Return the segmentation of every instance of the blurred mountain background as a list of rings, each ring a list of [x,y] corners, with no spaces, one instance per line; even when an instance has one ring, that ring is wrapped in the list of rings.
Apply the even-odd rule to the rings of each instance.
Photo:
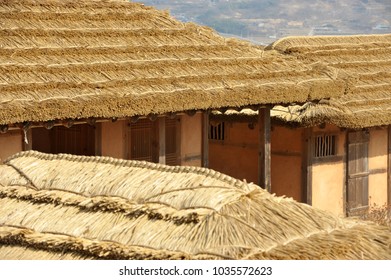
[[[193,22],[211,27],[224,36],[236,36],[260,44],[268,44],[282,37],[290,36],[321,35],[339,35],[391,33],[391,0],[193,0],[184,0],[180,1],[174,0],[136,0],[149,6],[153,6],[161,10],[167,10],[177,19],[184,22]]]

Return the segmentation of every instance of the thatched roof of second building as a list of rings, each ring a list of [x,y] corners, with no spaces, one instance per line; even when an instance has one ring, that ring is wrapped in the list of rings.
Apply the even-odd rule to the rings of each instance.
[[[194,167],[172,167],[143,162],[119,160],[108,158],[80,157],[67,155],[47,155],[34,152],[24,152],[13,157],[0,167],[0,259],[205,259],[389,259],[391,255],[391,234],[387,228],[365,223],[340,219],[327,212],[322,211],[286,198],[273,196],[255,185],[240,181],[212,170]]]
[[[302,125],[314,125],[325,122],[332,123],[340,127],[353,128],[360,128],[387,125],[391,124],[391,34],[385,35],[330,36],[315,37],[290,37],[279,40],[267,48],[276,50],[282,53],[291,55],[306,63],[319,63],[334,69],[337,76],[346,82],[346,90],[343,96],[330,98],[330,100],[322,100],[319,104],[310,102],[302,106],[293,106],[284,110],[278,109],[282,113],[277,117],[288,122],[293,121]]]
[[[0,0],[0,124],[12,124],[26,121],[37,122],[64,119],[127,117],[138,115],[158,114],[230,106],[244,106],[250,104],[267,104],[300,102],[343,94],[343,83],[339,82],[326,67],[307,65],[274,51],[268,51],[243,41],[224,38],[208,28],[189,23],[181,23],[164,12],[129,1],[57,0]]]

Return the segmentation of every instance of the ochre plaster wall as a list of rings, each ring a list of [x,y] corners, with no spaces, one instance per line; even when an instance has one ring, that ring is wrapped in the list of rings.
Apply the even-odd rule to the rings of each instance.
[[[370,139],[368,153],[368,166],[370,174],[369,177],[369,188],[368,192],[369,200],[369,204],[373,206],[374,205],[381,206],[387,203],[387,185],[388,149],[388,133],[387,129],[371,129],[370,132]]]
[[[337,135],[337,158],[332,160],[328,160],[320,162],[313,161],[312,168],[312,205],[317,208],[330,211],[337,215],[342,216],[344,215],[344,197],[345,179],[344,168],[346,137],[346,132],[342,131],[337,127],[332,125],[328,125],[323,129],[316,127],[313,128],[313,135],[317,135],[317,133],[331,133]]]
[[[126,158],[125,139],[126,135],[125,130],[127,127],[125,121],[118,121],[114,122],[101,122],[101,150],[102,156],[108,156],[116,158]]]
[[[228,122],[225,124],[226,130],[226,139],[222,141],[209,140],[209,162],[211,168],[239,179],[244,179],[249,182],[253,182],[258,184],[258,141],[259,133],[257,123],[251,130],[248,123],[233,122],[233,123]],[[301,173],[302,145],[302,133],[303,129],[292,129],[274,125],[271,134],[271,147],[272,151],[271,164],[271,191],[276,194],[291,197],[298,201],[301,201],[302,189]]]
[[[4,134],[0,134],[0,162],[2,162],[8,158],[10,156],[23,150],[23,146],[22,144],[23,139],[21,131],[17,130],[13,131],[8,131],[8,132]]]
[[[202,113],[198,113],[193,116],[181,115],[180,120],[180,135],[181,133],[180,142],[181,147],[180,150],[180,161],[181,165],[186,166],[202,166]]]
[[[318,164],[313,166],[312,171],[312,205],[316,208],[324,210],[330,211],[337,215],[342,216],[344,215],[344,211],[343,207],[344,203],[343,193],[344,185],[343,162],[335,162],[337,163],[322,164]]]
[[[248,182],[252,182],[257,183],[258,173],[258,134],[257,125],[252,129],[250,129],[247,123],[234,122],[236,123],[226,122],[225,124],[226,136],[224,141],[210,140],[209,143],[209,167],[223,173],[242,180],[244,179]]]
[[[273,126],[271,137],[272,161],[271,166],[272,192],[279,196],[284,195],[288,197],[291,197],[297,201],[303,201],[302,196],[302,168],[303,146],[302,142],[304,130],[305,129],[299,128],[294,129],[281,126]]]

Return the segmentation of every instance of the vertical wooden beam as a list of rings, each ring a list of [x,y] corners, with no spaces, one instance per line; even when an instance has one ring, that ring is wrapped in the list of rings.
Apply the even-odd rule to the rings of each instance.
[[[303,198],[303,202],[308,203],[306,204],[312,205],[312,157],[313,153],[312,148],[312,129],[310,128],[305,128],[304,131],[303,150],[302,167],[303,171],[302,176],[303,176],[302,180]]]
[[[388,128],[388,172],[387,172],[388,174],[387,179],[388,177],[387,195],[387,203],[391,208],[391,125],[389,125]],[[388,213],[391,215],[391,212]]]
[[[202,124],[202,166],[206,168],[210,167],[209,166],[209,110],[203,111]]]
[[[159,163],[162,164],[166,164],[166,138],[165,121],[165,117],[163,116],[164,117],[159,117],[158,121],[159,149]]]
[[[270,112],[270,108],[259,108],[258,118],[259,130],[259,143],[258,166],[258,184],[265,189],[271,193],[271,135]]]
[[[301,137],[302,138],[301,145],[301,200],[300,202],[306,203],[307,201],[307,162],[308,154],[307,156],[308,151],[307,144],[308,146],[307,132],[307,128],[303,128],[302,130]]]
[[[181,165],[182,152],[181,151],[182,144],[181,140],[182,142],[181,136],[182,138],[182,133],[181,128],[182,130],[182,124],[181,119],[179,116],[175,118],[176,120],[176,150],[177,158],[176,165]]]
[[[343,157],[343,205],[343,216],[346,217],[347,215],[347,199],[348,179],[348,134],[347,130],[341,130],[340,136],[341,138],[343,134],[344,136],[344,143],[343,148],[344,146]],[[337,145],[338,147],[338,142]]]

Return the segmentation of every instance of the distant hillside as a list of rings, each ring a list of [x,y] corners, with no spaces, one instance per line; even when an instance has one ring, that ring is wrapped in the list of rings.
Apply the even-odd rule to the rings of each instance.
[[[391,0],[385,0],[256,0],[189,0],[185,1],[167,0],[136,0],[147,5],[162,9],[169,10],[173,16],[182,21],[190,21],[209,26],[224,34],[230,34],[246,38],[261,43],[268,43],[282,37],[293,35],[335,35],[358,34],[391,33]]]

